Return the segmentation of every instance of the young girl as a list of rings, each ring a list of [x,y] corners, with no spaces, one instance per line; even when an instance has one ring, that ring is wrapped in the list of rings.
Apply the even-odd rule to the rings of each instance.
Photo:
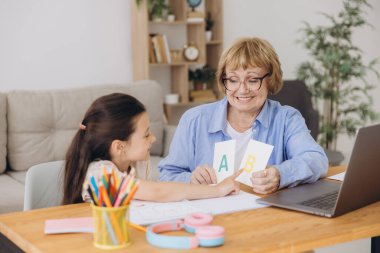
[[[86,179],[91,175],[98,175],[102,173],[102,166],[115,168],[120,175],[124,172],[128,173],[132,170],[136,170],[137,176],[141,174],[141,170],[145,170],[149,159],[150,148],[156,137],[150,132],[148,115],[143,104],[133,97],[125,94],[115,93],[101,97],[94,101],[86,113],[78,131],[75,136],[67,153],[64,178],[64,195],[63,204],[79,203],[86,199],[85,190],[82,194],[82,187]],[[159,182],[140,180],[140,186],[135,195],[136,199],[161,202],[218,197],[239,192],[239,185],[234,181],[236,174],[215,185],[194,185],[185,183],[167,182]]]

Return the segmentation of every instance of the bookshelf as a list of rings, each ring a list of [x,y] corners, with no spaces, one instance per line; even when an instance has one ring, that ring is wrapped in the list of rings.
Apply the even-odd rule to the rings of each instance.
[[[199,20],[192,22],[188,21],[187,17],[190,10],[186,0],[169,0],[168,3],[171,7],[175,16],[175,21],[160,21],[158,22],[149,20],[147,5],[147,0],[142,0],[138,7],[135,0],[132,0],[132,40],[133,76],[134,81],[148,79],[156,80],[162,84],[161,78],[167,79],[166,84],[168,87],[166,93],[175,93],[179,94],[180,100],[178,104],[166,104],[165,107],[169,123],[177,123],[177,118],[173,117],[177,110],[180,114],[188,108],[202,103],[201,101],[193,102],[190,98],[190,91],[192,87],[189,81],[189,77],[188,73],[190,68],[200,68],[206,64],[215,69],[223,49],[223,1],[217,0],[203,0],[201,6],[196,9],[206,15],[210,11],[214,24],[212,30],[212,37],[211,41],[206,41],[205,32],[205,24],[204,20]],[[150,37],[151,34],[165,35],[170,53],[171,61],[152,62],[151,42]],[[185,44],[195,44],[199,51],[199,57],[194,61],[186,61],[183,56],[183,49]],[[220,97],[219,91],[215,82],[210,87],[217,97]],[[205,98],[204,102],[209,102]]]

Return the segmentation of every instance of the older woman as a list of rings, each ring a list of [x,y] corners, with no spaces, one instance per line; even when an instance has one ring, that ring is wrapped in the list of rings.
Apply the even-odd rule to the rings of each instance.
[[[273,47],[265,40],[258,38],[242,38],[236,42],[223,53],[218,65],[217,78],[219,86],[224,89],[226,95],[224,99],[214,103],[202,105],[189,110],[182,116],[170,147],[169,155],[159,163],[160,181],[178,181],[205,184],[216,183],[215,173],[211,166],[213,161],[214,143],[236,138],[236,164],[240,164],[249,140],[252,139],[275,146],[266,169],[253,173],[251,180],[253,185],[253,191],[264,194],[272,193],[283,187],[290,187],[302,183],[310,183],[314,182],[326,174],[328,167],[328,160],[323,150],[313,139],[300,112],[290,106],[283,106],[278,102],[267,99],[268,93],[277,93],[282,87],[282,72],[278,56]]]

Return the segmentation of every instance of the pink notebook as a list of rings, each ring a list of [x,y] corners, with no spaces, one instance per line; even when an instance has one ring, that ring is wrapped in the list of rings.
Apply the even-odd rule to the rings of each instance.
[[[44,233],[47,234],[71,233],[93,233],[94,230],[93,225],[93,218],[91,217],[82,217],[80,218],[76,218],[56,219],[46,220],[45,223]]]

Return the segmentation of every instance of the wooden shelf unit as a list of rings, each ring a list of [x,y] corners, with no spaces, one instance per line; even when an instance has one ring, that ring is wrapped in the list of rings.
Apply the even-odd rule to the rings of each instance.
[[[210,12],[214,23],[212,30],[212,40],[206,43],[205,30],[205,21],[195,22],[187,22],[187,13],[190,9],[187,4],[187,0],[169,0],[168,2],[172,8],[176,20],[172,22],[164,21],[157,22],[148,20],[147,4],[147,0],[141,1],[141,5],[137,6],[135,0],[132,0],[132,40],[133,62],[133,70],[134,80],[152,79],[156,79],[151,72],[151,68],[170,68],[170,92],[180,94],[180,103],[176,105],[165,105],[166,109],[172,107],[171,112],[180,106],[182,108],[187,106],[188,108],[201,103],[192,103],[189,98],[190,84],[188,78],[188,74],[189,68],[195,65],[200,67],[206,64],[210,65],[212,68],[217,69],[218,62],[223,49],[223,1],[219,0],[204,0],[203,3],[204,10],[198,7],[197,10],[203,12],[205,16]],[[193,62],[189,62],[182,60],[178,62],[166,63],[149,63],[149,47],[148,41],[151,26],[159,26],[162,30],[170,32],[173,29],[180,29],[186,36],[186,43],[194,43],[200,49],[200,54],[197,60]],[[211,87],[218,97],[220,97],[218,88],[215,82]],[[168,38],[170,46],[170,38]],[[169,119],[171,115],[167,115]]]

